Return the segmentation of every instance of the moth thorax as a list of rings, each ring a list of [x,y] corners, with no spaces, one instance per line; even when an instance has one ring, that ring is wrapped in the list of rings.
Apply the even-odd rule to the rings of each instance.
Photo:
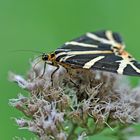
[[[55,55],[56,54],[52,53],[48,55],[48,57],[49,55],[48,60],[51,61],[55,60]]]

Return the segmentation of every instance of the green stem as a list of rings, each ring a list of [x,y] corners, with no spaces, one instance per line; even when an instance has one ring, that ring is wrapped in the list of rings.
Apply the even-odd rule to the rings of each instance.
[[[75,134],[74,133],[77,127],[77,124],[73,124],[73,125],[69,134],[67,140],[72,140]]]

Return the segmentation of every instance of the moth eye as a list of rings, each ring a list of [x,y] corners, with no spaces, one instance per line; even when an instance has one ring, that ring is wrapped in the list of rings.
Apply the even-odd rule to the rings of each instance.
[[[48,59],[48,55],[44,54],[42,57],[42,60],[47,61]]]

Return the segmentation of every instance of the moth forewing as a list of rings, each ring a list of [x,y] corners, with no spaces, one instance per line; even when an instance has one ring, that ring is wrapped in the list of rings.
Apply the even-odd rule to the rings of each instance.
[[[129,75],[140,76],[140,64],[128,53],[124,50],[125,46],[123,41],[121,37],[118,33],[106,30],[105,31],[93,32],[86,33],[85,35],[80,36],[80,37],[67,42],[59,48],[54,52],[54,57],[52,58],[50,54],[49,61],[52,61],[52,65],[56,66],[57,67],[56,71],[58,69],[58,65],[61,65],[66,68],[73,68],[77,69],[78,68],[85,69],[89,69],[105,71],[126,75]]]

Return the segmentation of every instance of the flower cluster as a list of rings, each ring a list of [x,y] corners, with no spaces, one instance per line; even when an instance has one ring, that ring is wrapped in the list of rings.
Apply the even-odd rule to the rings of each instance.
[[[16,108],[24,114],[26,118],[15,119],[17,124],[22,128],[28,129],[30,131],[34,133],[38,136],[40,140],[49,140],[53,139],[60,140],[70,140],[75,139],[82,140],[89,136],[96,134],[100,132],[105,128],[108,127],[112,129],[117,126],[121,125],[126,126],[140,121],[140,87],[132,88],[124,77],[114,74],[106,72],[97,71],[81,69],[75,69],[69,68],[68,72],[62,67],[58,68],[60,69],[54,73],[53,78],[50,77],[55,69],[55,67],[47,65],[44,76],[40,77],[43,71],[43,62],[34,67],[35,63],[32,63],[31,69],[28,73],[26,80],[22,76],[10,73],[9,79],[14,82],[18,83],[21,88],[26,90],[29,92],[29,96],[25,96],[21,94],[19,94],[17,99],[10,99],[10,104]]]

